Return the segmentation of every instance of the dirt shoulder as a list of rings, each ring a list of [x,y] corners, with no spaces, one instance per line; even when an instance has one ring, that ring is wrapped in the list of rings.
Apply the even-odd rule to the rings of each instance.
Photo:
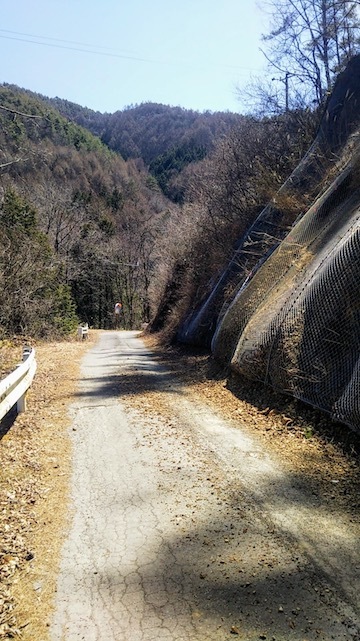
[[[97,332],[90,332],[89,342],[49,343],[36,345],[38,370],[29,398],[28,411],[17,418],[9,430],[3,432],[0,450],[0,529],[4,532],[0,552],[0,640],[20,635],[26,641],[37,639],[45,641],[52,612],[61,545],[68,527],[69,511],[69,484],[71,468],[71,448],[68,433],[70,422],[68,410],[78,386],[80,361],[85,351],[96,340]],[[341,508],[358,519],[360,475],[359,457],[360,439],[343,426],[335,424],[319,412],[244,380],[232,377],[207,354],[183,349],[165,349],[147,336],[144,340],[154,351],[158,359],[167,366],[195,399],[206,403],[231,421],[243,424],[283,459],[285,465],[295,471],[308,490],[320,497],[336,511]],[[151,403],[157,403],[160,413],[167,411],[160,395],[152,394]],[[132,379],[131,385],[142,385],[141,380]]]
[[[46,639],[56,582],[60,550],[68,518],[68,496],[71,465],[71,447],[67,432],[70,422],[68,411],[78,384],[80,361],[85,351],[96,338],[93,332],[88,342],[52,342],[33,344],[36,350],[37,371],[32,387],[28,394],[27,412],[15,418],[11,416],[2,422],[0,450],[0,529],[2,533],[0,548],[0,640],[20,636],[24,639]],[[7,343],[5,352],[1,354],[3,370],[21,360],[22,343],[18,340],[11,344]]]
[[[360,505],[359,495],[360,485],[360,436],[344,425],[333,421],[323,413],[297,400],[275,392],[271,389],[235,375],[225,368],[207,353],[180,347],[162,348],[153,337],[145,337],[145,341],[155,352],[161,362],[166,362],[186,386],[189,393],[206,403],[225,418],[231,420],[235,424],[244,425],[262,441],[268,450],[281,457],[284,467],[287,468],[307,485],[307,490],[333,505],[335,510],[341,507],[352,514],[357,522]]]

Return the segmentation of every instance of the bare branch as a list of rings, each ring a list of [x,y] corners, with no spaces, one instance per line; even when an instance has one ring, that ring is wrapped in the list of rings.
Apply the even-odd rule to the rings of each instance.
[[[8,108],[4,106],[0,105],[0,109],[12,113],[16,115],[19,115],[23,117],[37,119],[47,119],[47,117],[43,115],[38,115],[28,114],[12,109]]]
[[[28,158],[20,158],[4,163],[0,164],[0,169],[2,169],[10,165],[20,162],[24,162],[28,160]]]

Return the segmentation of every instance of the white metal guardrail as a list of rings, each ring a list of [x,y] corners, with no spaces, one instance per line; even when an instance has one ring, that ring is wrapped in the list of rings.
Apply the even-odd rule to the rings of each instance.
[[[37,366],[35,358],[35,350],[29,347],[25,347],[23,351],[23,362],[18,365],[16,369],[0,382],[0,421],[16,404],[18,413],[26,411],[26,393],[32,383],[36,370]]]
[[[79,340],[87,339],[88,337],[89,328],[87,323],[79,326],[78,327],[77,336]]]

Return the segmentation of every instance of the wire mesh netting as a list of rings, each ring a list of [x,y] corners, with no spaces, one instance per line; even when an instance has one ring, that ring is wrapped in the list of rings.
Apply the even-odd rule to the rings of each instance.
[[[268,205],[238,244],[233,258],[209,296],[187,320],[180,332],[180,340],[211,345],[215,355],[246,376],[269,384],[328,412],[335,418],[360,431],[359,383],[360,335],[360,139],[359,131],[360,59],[358,55],[339,78],[328,104],[315,142],[306,156],[280,191],[280,202],[283,197],[300,195],[305,189],[313,195],[313,204],[307,212],[299,216],[273,204]],[[233,293],[230,301],[227,296],[230,287]]]
[[[220,356],[232,347],[231,364],[234,369],[332,413],[335,418],[360,427],[360,411],[356,388],[358,380],[354,373],[358,368],[360,341],[360,191],[353,189],[351,178],[347,173],[342,179],[348,183],[346,188],[331,189],[294,228],[291,234],[267,260],[243,290],[238,295],[228,309],[219,325],[213,341],[214,353]],[[332,200],[332,207],[328,206],[328,199]]]

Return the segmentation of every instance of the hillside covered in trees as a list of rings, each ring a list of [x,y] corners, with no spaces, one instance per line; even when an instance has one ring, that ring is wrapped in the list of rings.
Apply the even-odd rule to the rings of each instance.
[[[5,85],[0,89],[1,147],[2,151],[0,183],[2,200],[3,236],[2,332],[44,333],[54,326],[65,332],[69,324],[63,325],[64,314],[73,322],[76,317],[98,327],[111,326],[114,300],[122,299],[125,327],[133,327],[152,319],[154,328],[162,326],[165,318],[169,336],[185,300],[190,301],[224,265],[238,235],[254,218],[301,158],[312,139],[316,118],[311,112],[301,111],[261,119],[233,114],[202,114],[177,108],[147,104],[110,115],[97,113],[60,99],[51,100],[14,86]],[[131,140],[132,155],[124,151],[126,159],[103,142],[107,136],[119,148],[125,139]],[[28,218],[31,211],[31,228],[23,221]],[[90,128],[76,124],[75,119]]]
[[[112,114],[102,114],[58,98],[48,101],[53,105],[68,119],[88,129],[97,136],[111,149],[121,154],[124,159],[141,158],[150,172],[156,179],[163,192],[174,202],[184,202],[186,180],[182,180],[180,175],[187,166],[204,158],[213,150],[218,139],[229,132],[234,126],[245,118],[241,115],[228,112],[207,112],[201,113],[191,110],[148,102],[118,111]]]
[[[40,98],[13,87],[3,86],[0,90],[1,151],[0,170],[1,202],[0,206],[1,228],[0,283],[1,311],[0,323],[2,333],[21,332],[43,335],[50,331],[66,332],[77,323],[77,318],[94,326],[107,327],[111,325],[114,301],[119,298],[124,304],[124,324],[130,328],[149,318],[149,287],[155,240],[172,206],[163,195],[141,163],[131,160],[126,161],[119,155],[109,150],[99,139],[83,128],[67,120]]]

